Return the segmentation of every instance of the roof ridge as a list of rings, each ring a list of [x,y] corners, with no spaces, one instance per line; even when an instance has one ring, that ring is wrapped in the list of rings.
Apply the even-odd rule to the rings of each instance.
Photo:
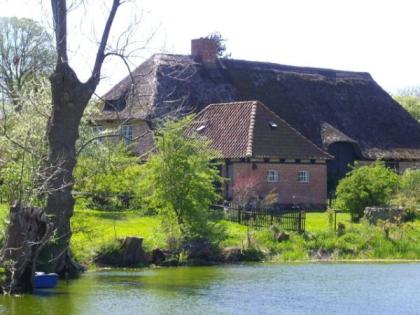
[[[254,130],[256,114],[258,102],[257,101],[253,101],[249,103],[253,104],[252,105],[250,116],[250,123],[248,133],[248,139],[246,151],[246,156],[248,157],[252,157],[253,153],[253,146]]]

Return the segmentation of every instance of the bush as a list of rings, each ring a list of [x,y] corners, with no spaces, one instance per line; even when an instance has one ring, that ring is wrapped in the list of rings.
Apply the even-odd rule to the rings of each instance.
[[[406,221],[414,221],[419,214],[420,202],[420,170],[407,169],[403,174],[400,179],[400,184],[397,192],[392,202],[394,206],[400,206],[404,208],[406,213],[405,218]]]
[[[150,207],[157,209],[168,236],[182,237],[186,239],[212,239],[218,232],[215,225],[211,225],[209,219],[209,210],[211,205],[220,198],[216,189],[216,185],[221,182],[221,178],[218,174],[217,165],[213,161],[216,153],[209,149],[209,142],[195,135],[185,136],[187,130],[192,118],[187,117],[179,121],[169,121],[158,130],[158,136],[156,140],[157,154],[151,155],[144,167],[144,175],[141,183]]]
[[[345,178],[341,179],[337,187],[336,194],[337,197],[334,203],[335,207],[351,212],[353,222],[357,221],[362,217],[365,207],[374,206],[385,206],[389,203],[399,184],[399,176],[391,170],[385,167],[382,162],[376,162],[366,166],[359,166],[357,163],[354,168],[347,174]]]
[[[75,189],[80,195],[85,206],[89,208],[100,208],[106,210],[111,210],[140,208],[143,204],[142,195],[140,192],[138,183],[141,176],[141,167],[138,163],[138,158],[135,156],[122,144],[114,145],[109,143],[107,144],[96,144],[96,150],[88,151],[83,154],[79,159],[74,173],[75,181]]]

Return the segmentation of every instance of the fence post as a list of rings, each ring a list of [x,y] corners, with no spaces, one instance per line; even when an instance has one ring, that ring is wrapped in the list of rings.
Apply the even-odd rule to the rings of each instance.
[[[302,211],[299,211],[298,216],[298,232],[301,233],[302,233]]]

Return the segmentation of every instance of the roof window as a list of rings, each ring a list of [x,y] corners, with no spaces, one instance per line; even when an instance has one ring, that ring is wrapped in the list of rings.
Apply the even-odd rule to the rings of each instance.
[[[207,127],[204,125],[202,125],[196,128],[197,133],[198,132],[202,131]]]
[[[268,123],[271,128],[274,129],[278,127],[278,126],[275,122],[271,121],[268,122]]]

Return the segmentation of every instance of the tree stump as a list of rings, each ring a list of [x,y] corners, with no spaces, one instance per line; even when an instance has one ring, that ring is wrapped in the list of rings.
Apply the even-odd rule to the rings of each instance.
[[[122,267],[135,267],[141,265],[146,265],[148,262],[146,255],[142,247],[143,238],[133,237],[127,237],[123,240],[120,239],[121,245],[117,251],[113,251],[109,252],[101,253],[94,259],[95,263],[105,266]]]
[[[126,267],[135,266],[142,263],[145,263],[145,254],[142,247],[143,238],[131,237],[126,237],[122,243],[121,247],[122,251],[121,262],[121,266]]]
[[[32,280],[36,267],[36,262],[39,252],[48,241],[52,233],[52,225],[47,216],[41,208],[24,207],[17,203],[10,207],[10,221],[7,232],[7,238],[1,251],[0,260],[6,271],[6,280],[2,285],[2,289],[3,293],[8,294],[28,291],[32,290]]]

